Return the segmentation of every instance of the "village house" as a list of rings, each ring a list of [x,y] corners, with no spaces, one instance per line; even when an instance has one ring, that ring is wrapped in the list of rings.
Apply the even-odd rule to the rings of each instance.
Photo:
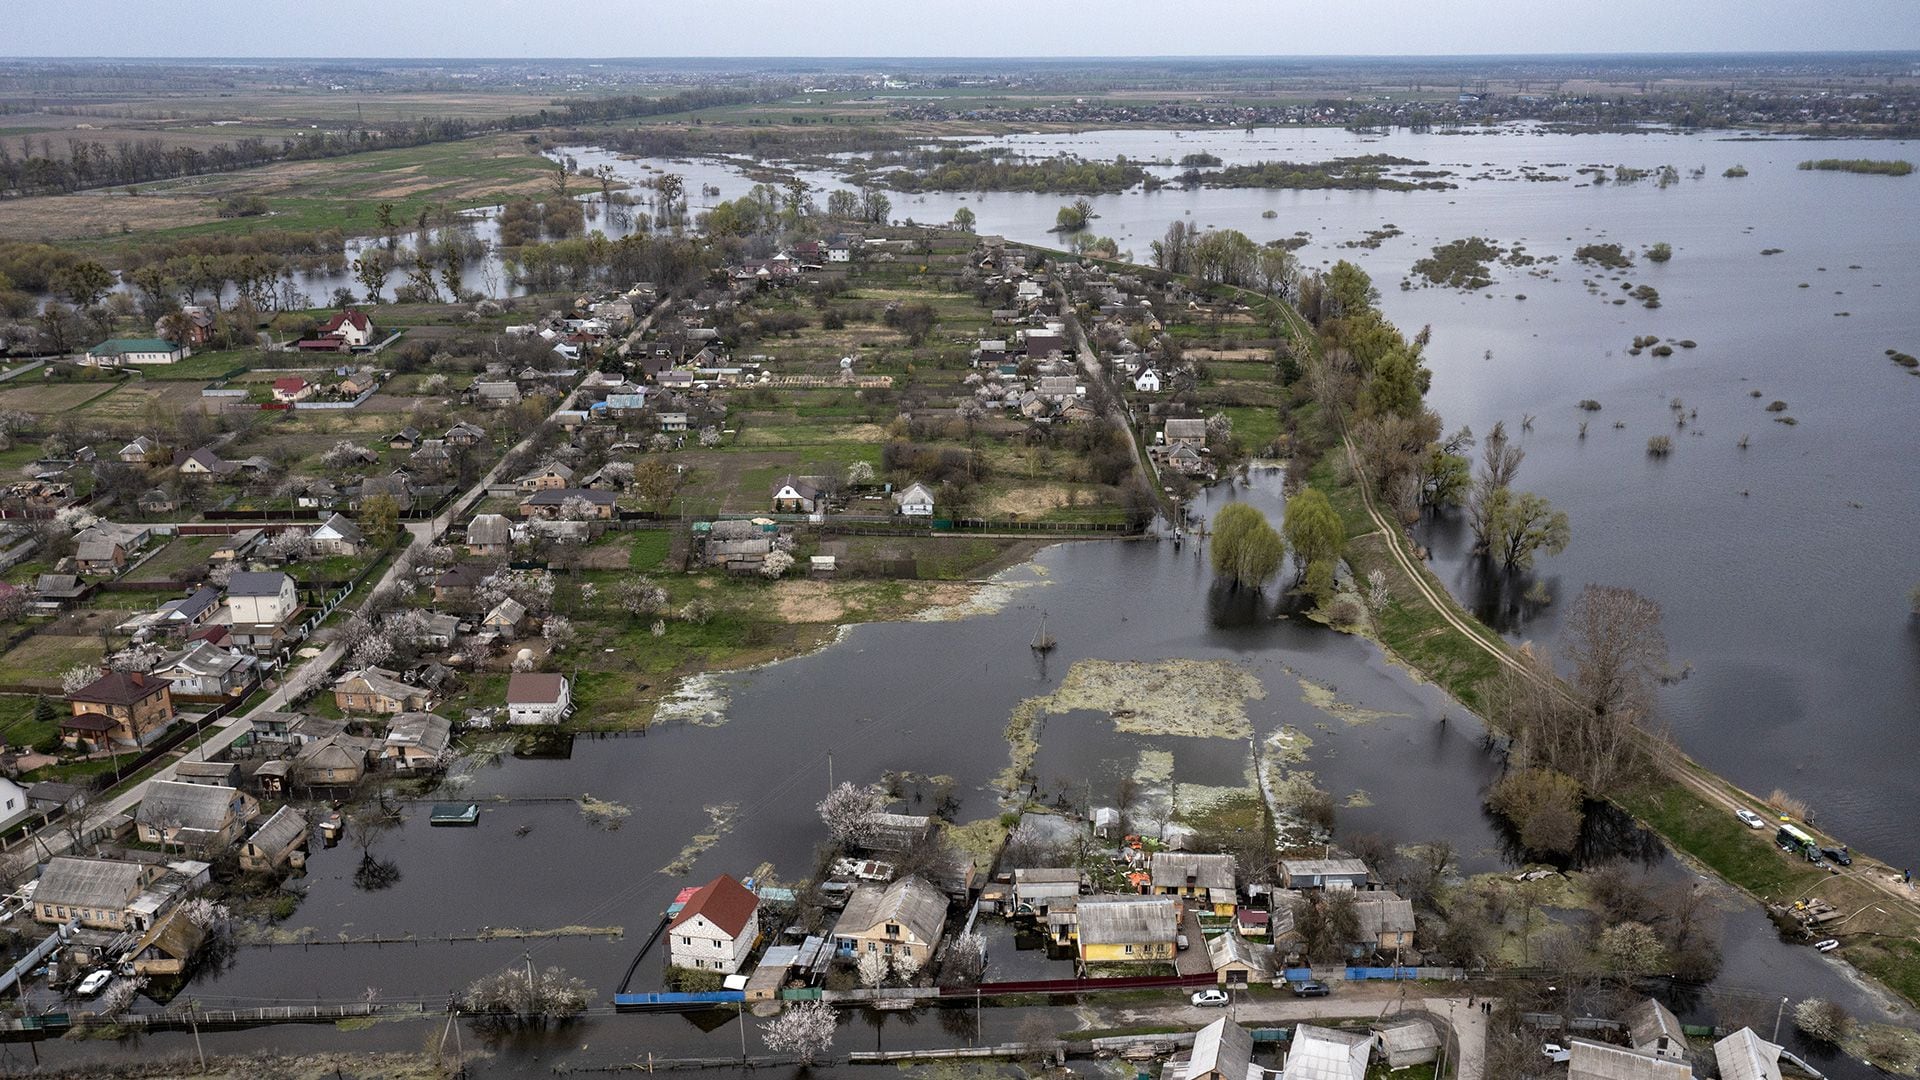
[[[515,672],[511,675],[507,690],[508,722],[513,725],[554,724],[563,721],[571,712],[571,689],[569,680],[559,673]]]
[[[510,520],[501,514],[488,513],[476,515],[468,524],[466,535],[466,548],[471,555],[500,557],[510,554],[513,544],[512,526]]]
[[[528,619],[527,609],[523,603],[512,597],[505,597],[484,615],[480,625],[481,631],[496,634],[509,641],[517,635]]]
[[[1157,393],[1162,389],[1162,378],[1156,369],[1150,367],[1143,370],[1134,377],[1133,384],[1136,392]]]
[[[493,573],[492,569],[484,564],[472,563],[458,563],[434,579],[433,592],[435,604],[466,603],[471,600],[475,589]]]
[[[342,398],[351,399],[356,398],[377,388],[379,384],[378,374],[372,368],[361,368],[342,377],[334,389]]]
[[[550,462],[520,477],[514,481],[520,491],[527,494],[545,490],[557,490],[566,488],[571,485],[575,472],[571,467],[559,462]]]
[[[295,783],[305,788],[330,787],[347,787],[358,783],[365,774],[369,755],[368,741],[339,732],[334,732],[304,742],[293,758],[289,773]]]
[[[1287,1080],[1365,1080],[1373,1046],[1372,1035],[1322,1027],[1311,1024],[1300,1024],[1295,1027],[1286,1058],[1284,1073]]]
[[[361,480],[350,502],[350,509],[357,511],[364,509],[370,500],[377,498],[387,498],[392,500],[403,515],[413,507],[416,497],[412,483],[404,473],[397,471],[387,475],[366,477]]]
[[[172,724],[175,714],[168,681],[139,672],[111,671],[68,696],[72,715],[60,723],[61,738],[70,747],[85,747],[96,750],[114,746],[143,746],[153,741]]]
[[[389,448],[399,450],[411,450],[416,449],[422,440],[422,432],[416,427],[409,425],[390,435],[386,440]]]
[[[231,638],[235,646],[250,649],[259,655],[273,652],[285,644],[300,609],[296,585],[290,576],[281,572],[237,572],[228,579],[227,604]]]
[[[33,590],[35,610],[41,612],[56,612],[71,602],[81,599],[92,590],[92,586],[84,582],[75,574],[49,573],[37,576]]]
[[[118,453],[119,460],[127,464],[146,466],[159,449],[158,444],[150,437],[141,435],[122,447]]]
[[[393,763],[397,770],[405,772],[438,767],[444,763],[451,744],[451,722],[432,712],[407,712],[396,715],[390,723],[383,751],[384,757]]]
[[[168,681],[170,694],[183,697],[222,700],[239,694],[252,683],[256,659],[251,656],[200,639],[165,658],[152,669],[151,676]]]
[[[1339,889],[1362,890],[1367,889],[1370,873],[1364,861],[1357,859],[1282,859],[1280,863],[1281,887],[1290,890]]]
[[[816,477],[798,477],[791,474],[773,485],[771,497],[773,511],[777,513],[802,514],[812,514],[824,509],[824,502]]]
[[[313,396],[317,387],[298,376],[287,376],[274,380],[271,387],[273,400],[278,403],[289,404],[305,400]]]
[[[310,539],[313,550],[323,555],[357,556],[366,545],[365,536],[354,522],[338,513],[334,513],[312,532]]]
[[[1169,448],[1185,445],[1197,450],[1205,447],[1207,440],[1207,428],[1205,419],[1182,419],[1176,418],[1165,420],[1162,435],[1164,444]]]
[[[347,713],[393,714],[430,710],[432,706],[430,690],[413,686],[402,680],[396,672],[375,666],[371,666],[347,673],[334,684],[335,703],[340,710]]]
[[[866,884],[856,886],[831,933],[836,952],[853,957],[863,952],[902,957],[923,966],[936,949],[945,923],[948,897],[920,876],[911,875],[885,886]]]
[[[685,902],[668,927],[670,965],[677,967],[736,974],[750,953],[759,935],[758,898],[730,875],[721,874],[700,888]]]
[[[1397,956],[1413,948],[1416,926],[1412,903],[1389,891],[1356,893],[1354,907],[1359,929],[1359,940],[1353,943],[1353,953],[1356,959],[1375,952],[1388,956]]]
[[[90,538],[78,539],[75,547],[74,566],[84,573],[114,573],[126,564],[127,550],[119,540],[110,535],[97,535]]]
[[[32,910],[34,921],[59,926],[77,919],[82,927],[114,932],[137,928],[133,904],[146,888],[166,873],[166,867],[129,860],[56,856],[47,862],[33,891]]]
[[[318,328],[315,337],[298,341],[297,348],[312,351],[343,351],[370,346],[374,340],[375,328],[371,320],[364,312],[357,309],[350,309],[337,313]]]
[[[443,439],[424,439],[418,449],[409,454],[408,465],[421,473],[436,475],[450,468],[453,463],[453,456]]]
[[[237,463],[226,461],[210,449],[203,447],[185,454],[177,463],[177,471],[184,476],[207,476],[217,478],[231,477],[239,473],[240,467]]]
[[[507,407],[519,404],[522,398],[518,384],[511,381],[487,380],[477,380],[469,392],[470,399],[480,405],[491,407]]]
[[[278,810],[248,836],[239,853],[241,869],[252,872],[270,872],[288,864],[294,853],[306,844],[310,834],[308,822],[304,815],[289,804]]]
[[[6,777],[0,777],[0,831],[4,831],[13,825],[37,812],[36,800],[29,791],[14,780]]]
[[[211,850],[238,840],[241,830],[256,816],[257,804],[252,797],[230,787],[195,784],[164,780],[148,781],[135,818],[139,838],[143,843],[175,845],[198,851]]]
[[[1081,963],[1144,962],[1171,962],[1175,957],[1179,918],[1176,900],[1170,897],[1101,896],[1083,898],[1078,903],[1075,923],[1071,929]]]
[[[154,322],[155,336],[190,346],[205,345],[211,338],[215,323],[215,313],[204,305],[189,304],[181,307],[178,313],[172,316],[163,316]]]
[[[143,493],[136,501],[136,508],[142,515],[157,515],[168,514],[178,509],[179,504],[178,499],[164,488],[154,487]]]
[[[154,614],[154,625],[164,633],[183,634],[204,623],[220,606],[220,595],[214,588],[202,586],[186,597],[173,599],[162,604]]]
[[[932,491],[922,483],[915,481],[902,490],[893,494],[896,512],[904,516],[917,517],[931,517],[934,512],[935,503]]]
[[[558,518],[568,511],[569,504],[578,507],[584,504],[582,512],[590,512],[593,518],[604,520],[613,519],[618,497],[613,492],[588,489],[568,488],[554,489],[550,488],[538,491],[524,498],[518,506],[522,518]]]
[[[104,367],[132,365],[168,365],[187,359],[193,354],[190,347],[160,338],[113,338],[102,342],[88,350],[86,362],[90,365]]]
[[[329,479],[317,477],[300,477],[292,481],[292,491],[295,507],[302,509],[312,509],[333,510],[341,504],[341,495],[339,487]]]
[[[1063,357],[1066,346],[1064,338],[1060,334],[1044,331],[1028,331],[1024,338],[1024,347],[1027,358],[1036,361],[1057,360]]]
[[[445,442],[452,446],[470,448],[484,443],[487,437],[485,429],[471,422],[461,421],[450,426],[443,436]]]
[[[262,528],[248,528],[229,534],[215,546],[209,555],[209,561],[216,563],[224,563],[235,562],[251,555],[265,542],[266,534]]]
[[[1566,1044],[1569,1051],[1567,1080],[1692,1080],[1692,1068],[1685,1061],[1574,1036]]]
[[[1200,906],[1216,915],[1232,916],[1237,902],[1234,856],[1227,854],[1200,854],[1162,851],[1153,853],[1150,864],[1150,893],[1157,896],[1173,896],[1198,900]]]

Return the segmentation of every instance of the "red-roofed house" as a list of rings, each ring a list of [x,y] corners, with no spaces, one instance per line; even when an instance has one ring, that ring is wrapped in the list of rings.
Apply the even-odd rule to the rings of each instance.
[[[69,695],[72,715],[60,723],[61,736],[70,748],[84,745],[90,750],[105,749],[111,745],[144,746],[173,723],[174,711],[168,680],[134,672],[109,671],[93,682]]]
[[[670,963],[674,966],[732,974],[737,973],[758,939],[757,897],[731,876],[722,874],[703,886],[685,903],[668,927]]]
[[[275,402],[290,403],[306,399],[314,393],[314,386],[298,376],[290,376],[275,380],[272,385],[272,391]]]
[[[350,349],[367,347],[373,343],[375,330],[371,320],[364,312],[354,309],[337,313],[320,327],[315,337],[298,341],[297,348],[310,351],[346,351]]]

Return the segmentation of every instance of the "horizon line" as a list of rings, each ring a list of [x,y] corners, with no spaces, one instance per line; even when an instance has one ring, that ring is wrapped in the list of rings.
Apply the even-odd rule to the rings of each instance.
[[[306,54],[168,56],[145,54],[4,54],[0,60],[75,62],[109,60],[132,60],[162,63],[302,61],[316,66],[395,61],[631,62],[752,61],[996,61],[1034,64],[1087,61],[1278,61],[1305,60],[1491,60],[1591,58],[1901,56],[1920,58],[1920,48],[1876,48],[1872,49],[1690,50],[1638,51],[1633,50],[1481,53],[1339,53],[1251,54],[1191,53],[1139,54],[1059,54],[1055,55],[936,53],[847,54],[809,53],[777,54],[600,55],[442,55],[406,54],[321,58]]]

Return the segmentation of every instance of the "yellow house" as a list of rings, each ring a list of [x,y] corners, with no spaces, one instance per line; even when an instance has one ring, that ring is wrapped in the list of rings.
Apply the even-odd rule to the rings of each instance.
[[[1179,921],[1178,902],[1170,897],[1113,896],[1082,898],[1078,904],[1076,924],[1072,932],[1082,963],[1143,962],[1172,961],[1175,957]]]
[[[1229,854],[1199,854],[1180,852],[1155,852],[1151,859],[1149,892],[1156,896],[1172,896],[1190,900],[1193,907],[1210,910],[1213,914],[1231,917],[1236,911],[1235,858]]]
[[[909,876],[887,886],[861,885],[856,888],[831,933],[836,950],[843,954],[878,953],[891,957],[903,957],[923,967],[939,943],[949,901],[945,895],[919,876]]]

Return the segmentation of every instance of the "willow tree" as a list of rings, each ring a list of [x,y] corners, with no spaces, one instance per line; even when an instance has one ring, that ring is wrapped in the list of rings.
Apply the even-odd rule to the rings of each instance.
[[[1236,589],[1243,585],[1260,587],[1277,573],[1285,557],[1285,543],[1260,511],[1246,503],[1233,503],[1222,509],[1213,519],[1210,559],[1216,573],[1229,579],[1231,586]]]
[[[1345,536],[1344,522],[1322,491],[1307,486],[1288,501],[1284,521],[1285,541],[1302,567],[1307,588],[1317,599],[1324,600],[1331,594],[1335,567],[1343,551]]]

